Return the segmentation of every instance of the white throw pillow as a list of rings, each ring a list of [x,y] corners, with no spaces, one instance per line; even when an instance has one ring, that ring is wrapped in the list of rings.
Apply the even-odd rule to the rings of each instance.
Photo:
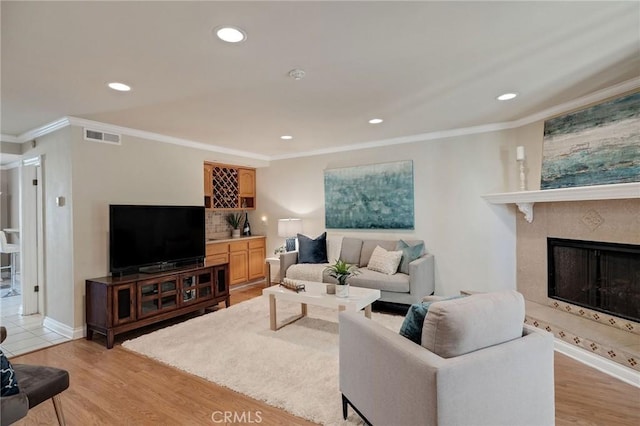
[[[402,251],[388,251],[379,246],[376,246],[369,261],[367,268],[371,270],[391,275],[396,273],[402,257]]]

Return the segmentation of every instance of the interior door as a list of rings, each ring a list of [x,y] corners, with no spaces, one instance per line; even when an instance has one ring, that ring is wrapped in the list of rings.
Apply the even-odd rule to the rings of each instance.
[[[23,160],[20,172],[20,189],[19,193],[20,215],[20,271],[22,302],[22,315],[41,313],[40,307],[44,306],[43,293],[44,262],[43,239],[43,188],[41,164],[41,157],[36,157]]]

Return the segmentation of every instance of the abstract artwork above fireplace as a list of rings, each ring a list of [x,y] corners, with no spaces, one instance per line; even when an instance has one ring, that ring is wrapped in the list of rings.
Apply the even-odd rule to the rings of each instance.
[[[540,189],[548,189],[636,182],[640,182],[640,114],[640,92],[638,92],[545,121],[543,143],[543,154]]]

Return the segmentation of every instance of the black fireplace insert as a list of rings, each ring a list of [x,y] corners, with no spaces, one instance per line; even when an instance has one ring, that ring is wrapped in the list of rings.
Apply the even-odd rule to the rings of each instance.
[[[634,321],[640,322],[640,245],[575,240],[555,238],[547,238],[548,267],[548,297]]]

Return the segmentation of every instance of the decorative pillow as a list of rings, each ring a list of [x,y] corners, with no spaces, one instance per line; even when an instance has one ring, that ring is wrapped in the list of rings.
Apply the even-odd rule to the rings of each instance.
[[[2,397],[18,394],[19,392],[18,384],[13,368],[3,352],[0,349],[0,359],[1,381],[1,388],[0,393]]]
[[[424,250],[424,243],[422,242],[412,246],[407,243],[403,240],[399,240],[396,246],[396,250],[401,250],[403,254],[399,267],[397,271],[405,274],[409,274],[409,263],[419,258],[422,254]]]
[[[446,300],[459,298],[465,296],[454,296],[447,298],[439,299],[427,302],[419,302],[411,305],[406,315],[403,323],[400,329],[399,334],[413,341],[414,343],[421,344],[424,320],[428,312],[430,306],[434,303]]]
[[[318,236],[315,240],[301,234],[297,234],[299,244],[298,257],[298,263],[310,263],[314,264],[321,263],[328,263],[327,255],[326,232]]]
[[[374,250],[369,261],[367,268],[371,270],[391,275],[396,273],[402,256],[402,251],[388,251],[379,246],[377,246]]]

